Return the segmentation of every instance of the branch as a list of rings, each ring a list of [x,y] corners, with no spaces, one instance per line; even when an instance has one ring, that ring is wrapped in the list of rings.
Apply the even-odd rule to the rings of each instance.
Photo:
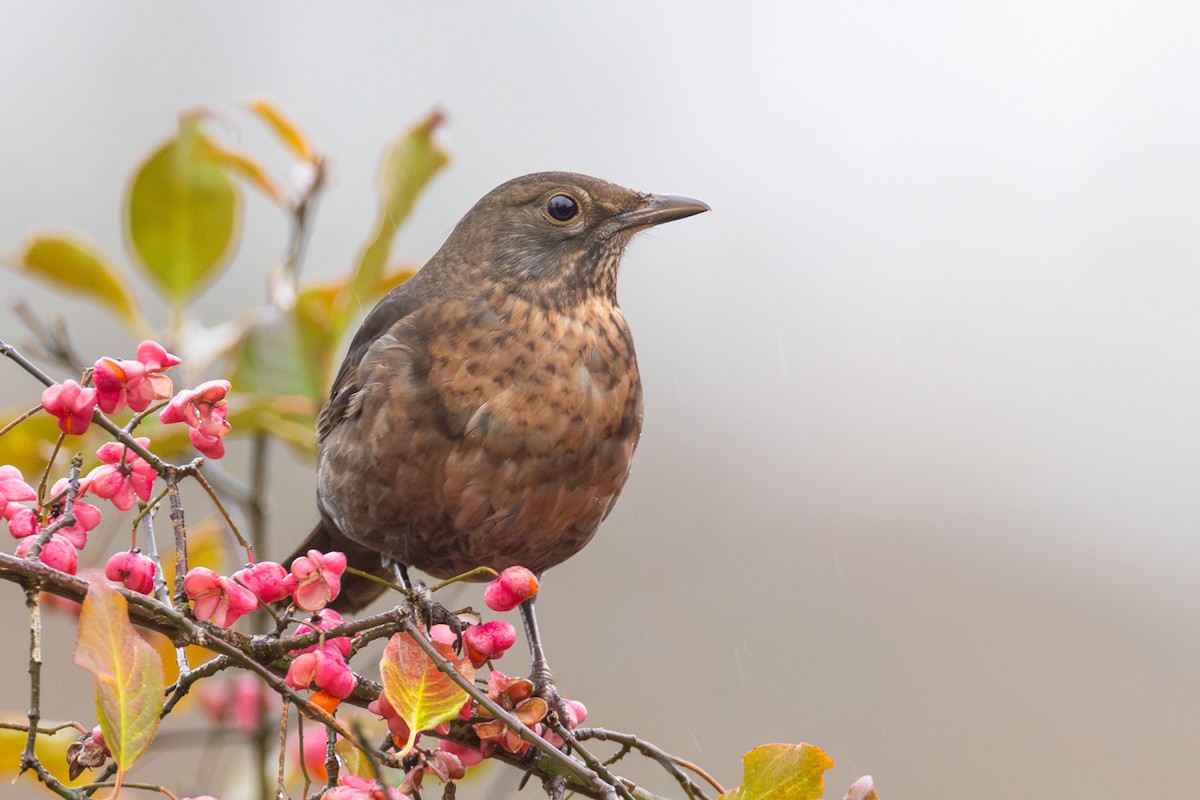
[[[93,421],[123,444],[131,451],[145,460],[164,478],[173,471],[182,475],[189,474],[200,466],[204,461],[201,457],[186,465],[172,465],[164,461],[137,442],[133,435],[112,421],[97,408],[93,413]],[[9,358],[46,386],[54,386],[57,382],[21,354],[16,348],[0,339],[0,354]]]

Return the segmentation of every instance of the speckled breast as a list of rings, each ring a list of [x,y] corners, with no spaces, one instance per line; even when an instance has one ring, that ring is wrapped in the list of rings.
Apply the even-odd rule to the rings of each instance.
[[[369,352],[359,367],[362,385],[353,410],[371,423],[339,427],[325,444],[319,470],[323,510],[348,536],[437,577],[448,577],[482,565],[498,569],[519,563],[538,573],[572,556],[590,540],[624,485],[641,428],[642,394],[632,339],[620,310],[604,298],[591,298],[565,309],[553,309],[509,295],[449,301],[438,306],[435,319],[415,314],[394,326]]]

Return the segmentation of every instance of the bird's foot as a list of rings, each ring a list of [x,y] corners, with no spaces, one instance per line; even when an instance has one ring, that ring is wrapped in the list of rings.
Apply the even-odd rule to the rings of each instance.
[[[545,701],[549,709],[555,716],[558,723],[565,729],[570,729],[570,718],[566,704],[558,690],[548,669],[545,664],[535,664],[531,670],[530,679],[534,686],[535,695]]]
[[[461,634],[467,627],[466,623],[435,599],[432,593],[423,581],[417,581],[412,584],[411,591],[412,602],[419,621],[429,630],[436,624],[446,624],[455,634],[457,640],[461,640]]]

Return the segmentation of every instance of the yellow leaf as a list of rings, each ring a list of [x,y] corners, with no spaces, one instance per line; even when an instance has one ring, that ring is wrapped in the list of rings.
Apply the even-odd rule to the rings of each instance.
[[[154,151],[135,173],[128,195],[125,211],[126,230],[133,253],[168,299],[179,306],[190,300],[227,260],[236,236],[240,214],[240,198],[221,161],[213,156],[213,147],[200,129],[195,115],[183,119],[178,133]]]
[[[94,581],[90,586],[82,605],[73,662],[94,674],[97,712],[105,740],[118,766],[118,785],[124,773],[147,749],[157,730],[165,686],[165,680],[161,663],[154,649],[137,634],[129,620],[126,600],[104,581]]]
[[[224,148],[209,138],[204,136],[200,141],[199,155],[211,159],[240,174],[275,203],[282,204],[284,200],[283,193],[264,167],[245,154]]]
[[[409,738],[400,754],[401,758],[411,750],[419,732],[433,728],[456,717],[468,697],[467,693],[451,680],[415,642],[409,634],[400,633],[393,636],[386,647],[380,664],[383,687],[388,701],[410,728]],[[452,647],[438,643],[433,644],[469,682],[474,680],[474,671],[468,659],[455,657]]]
[[[59,432],[55,418],[43,411],[25,419],[6,433],[0,443],[3,453],[2,462],[16,466],[26,475],[38,475],[45,467],[48,459],[52,454]],[[27,405],[23,408],[0,408],[0,428],[39,403],[39,393],[31,390],[23,400]],[[75,446],[86,452],[87,448],[82,445]],[[90,429],[87,436],[93,435]]]
[[[127,288],[128,276],[95,245],[74,234],[46,232],[34,235],[27,241],[16,265],[24,271],[48,281],[58,288],[96,299],[117,313],[118,318],[138,334],[148,330],[136,306],[133,294]]]
[[[35,754],[55,777],[69,785],[78,785],[90,782],[95,777],[84,774],[71,781],[66,760],[68,746],[80,737],[79,731],[73,727],[66,727],[51,735],[39,735],[35,741]],[[0,775],[16,773],[20,766],[20,756],[24,749],[27,734],[23,731],[0,728]],[[28,725],[28,717],[7,713],[0,716],[3,721]],[[26,777],[28,791],[34,791],[33,785],[41,786],[31,772]],[[42,721],[40,727],[53,728],[55,723]],[[53,794],[47,790],[43,790],[47,797]]]
[[[720,796],[719,800],[820,800],[823,796],[823,773],[835,763],[819,748],[803,743],[798,745],[784,744],[769,744],[754,748],[743,756],[743,779],[740,786]]]
[[[284,116],[277,106],[263,98],[256,98],[248,104],[250,111],[260,117],[296,156],[304,161],[311,161],[313,157],[313,151],[305,135],[291,120]]]

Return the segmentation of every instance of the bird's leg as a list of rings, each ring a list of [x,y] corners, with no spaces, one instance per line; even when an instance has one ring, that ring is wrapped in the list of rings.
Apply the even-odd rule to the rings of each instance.
[[[530,652],[531,664],[530,680],[536,688],[536,692],[553,710],[564,727],[568,727],[568,717],[565,704],[554,683],[545,654],[538,627],[534,607],[536,596],[520,602],[520,611],[526,634]]]
[[[398,583],[404,588],[410,591],[413,591],[413,584],[409,577],[406,565],[398,561],[392,560],[390,562],[393,569],[395,571]]]
[[[461,636],[466,627],[464,622],[434,599],[427,586],[421,581],[412,581],[408,574],[407,565],[392,559],[391,564],[400,585],[414,596],[416,604],[428,631],[435,624],[447,624],[456,634],[456,650],[461,651]]]

